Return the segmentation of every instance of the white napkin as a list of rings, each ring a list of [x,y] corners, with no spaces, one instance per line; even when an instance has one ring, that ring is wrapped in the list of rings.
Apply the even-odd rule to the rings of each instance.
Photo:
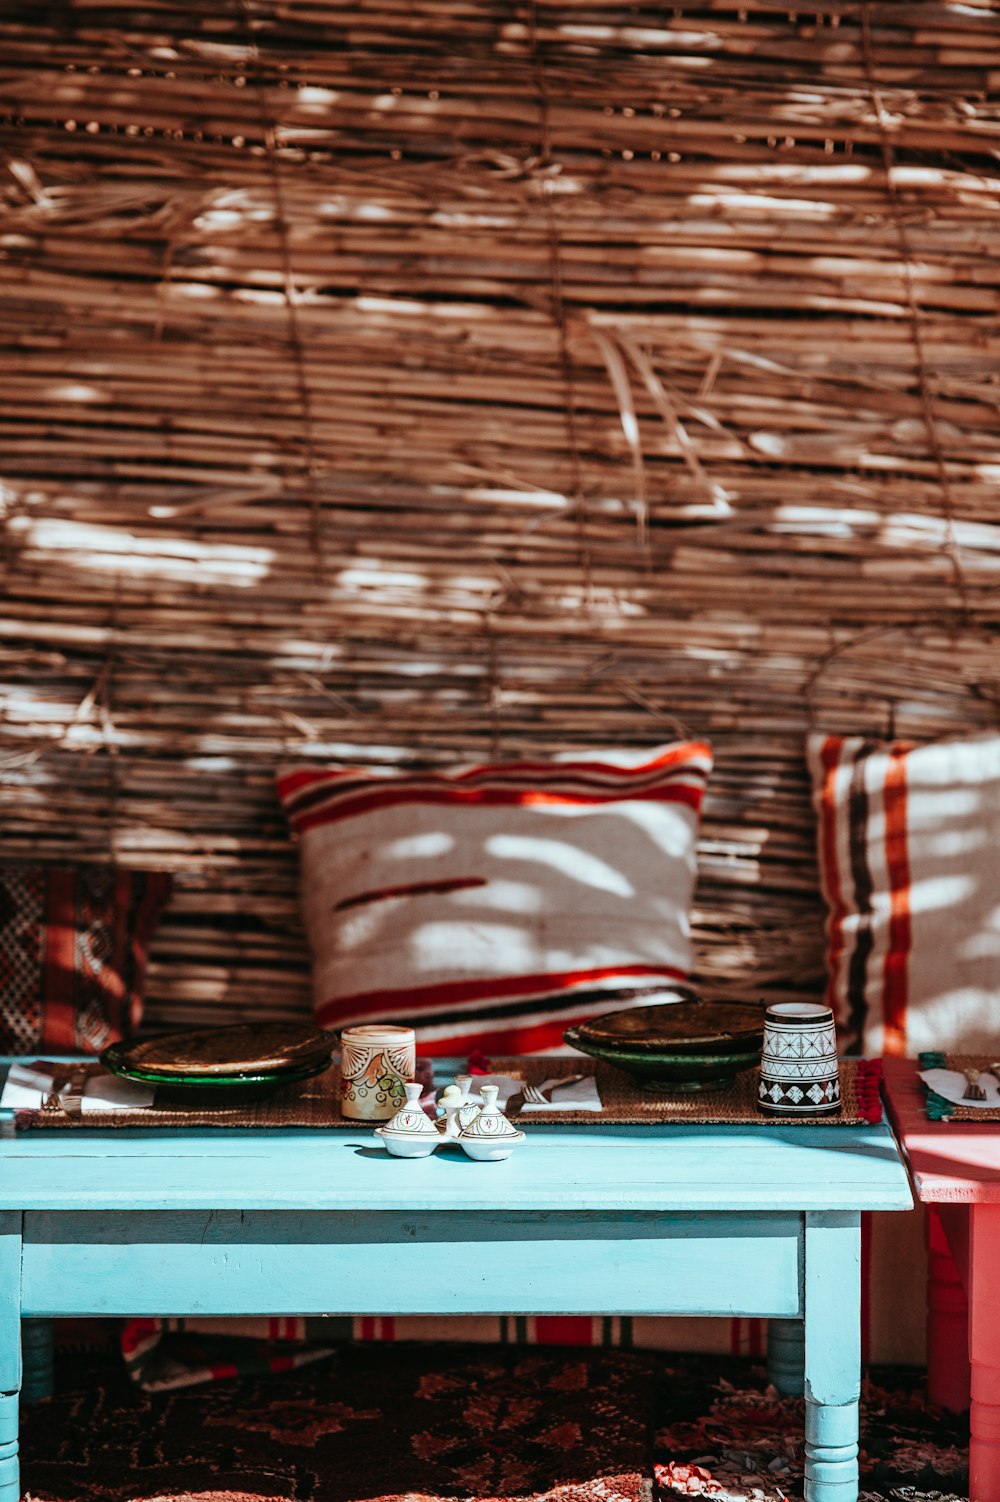
[[[560,1084],[560,1078],[547,1079],[540,1086],[542,1093],[550,1095],[549,1101],[542,1103],[524,1102],[521,1108],[521,1114],[529,1114],[533,1112],[584,1111],[601,1112],[602,1106],[594,1075],[590,1075],[570,1084]]]
[[[481,1102],[481,1090],[484,1085],[495,1085],[498,1090],[496,1105],[501,1111],[505,1110],[508,1102],[512,1096],[519,1092],[522,1082],[509,1075],[491,1074],[478,1074],[471,1076],[469,1086],[470,1098],[477,1103]]]
[[[544,1104],[522,1103],[519,1114],[565,1110],[570,1111],[590,1111],[599,1112],[603,1109],[597,1089],[595,1078],[591,1075],[570,1085],[561,1085],[562,1076],[544,1080],[540,1088],[546,1092],[555,1087],[552,1098]],[[524,1081],[516,1077],[500,1074],[472,1075],[469,1086],[471,1098],[477,1101],[481,1100],[480,1091],[484,1085],[494,1085],[498,1088],[497,1105],[501,1111],[505,1111],[510,1100],[521,1093]]]
[[[948,1101],[966,1107],[997,1110],[1000,1106],[1000,1085],[993,1075],[984,1071],[980,1073],[979,1084],[986,1094],[986,1100],[965,1099],[964,1095],[968,1082],[962,1072],[938,1068],[933,1068],[919,1072],[919,1077],[934,1091]]]
[[[96,1112],[131,1110],[151,1105],[154,1097],[154,1088],[105,1073],[87,1079],[81,1100],[81,1111],[84,1115]],[[38,1110],[51,1092],[56,1075],[56,1066],[39,1061],[12,1065],[0,1095],[0,1109],[23,1110]],[[69,1092],[65,1090],[59,1094],[61,1099]]]

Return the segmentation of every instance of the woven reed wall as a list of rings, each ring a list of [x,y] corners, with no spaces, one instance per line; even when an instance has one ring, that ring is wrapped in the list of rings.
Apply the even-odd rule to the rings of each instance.
[[[715,994],[808,993],[820,976],[820,920],[802,745],[807,726],[918,737],[997,723],[1000,559],[1000,261],[1000,15],[992,2],[716,5],[480,0],[222,0],[0,5],[0,431],[3,599],[0,650],[0,858],[113,859],[176,871],[177,894],[158,941],[148,1009],[152,1025],[299,1012],[308,996],[294,857],[272,791],[275,764],[299,756],[400,764],[708,734],[718,759],[704,823],[696,920],[700,978]]]

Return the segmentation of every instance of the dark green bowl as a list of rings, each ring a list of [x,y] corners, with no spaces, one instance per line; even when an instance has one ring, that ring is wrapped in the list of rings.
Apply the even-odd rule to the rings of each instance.
[[[666,1047],[633,1049],[620,1044],[579,1037],[579,1028],[571,1027],[564,1032],[564,1039],[570,1046],[619,1068],[644,1090],[664,1092],[692,1092],[722,1088],[731,1083],[739,1073],[759,1063],[759,1046],[737,1047],[732,1052],[675,1052]]]

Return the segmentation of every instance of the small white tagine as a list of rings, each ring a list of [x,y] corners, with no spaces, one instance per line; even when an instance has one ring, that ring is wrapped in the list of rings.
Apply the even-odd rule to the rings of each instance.
[[[407,1103],[383,1126],[375,1129],[375,1134],[383,1143],[391,1155],[411,1158],[429,1156],[441,1141],[441,1135],[436,1125],[420,1107],[419,1102],[423,1087],[419,1081],[412,1081],[403,1085]]]
[[[482,1107],[468,1125],[461,1130],[459,1141],[462,1147],[469,1156],[480,1161],[498,1161],[509,1157],[515,1146],[524,1141],[525,1133],[515,1128],[496,1105],[498,1087],[485,1084],[482,1088]]]

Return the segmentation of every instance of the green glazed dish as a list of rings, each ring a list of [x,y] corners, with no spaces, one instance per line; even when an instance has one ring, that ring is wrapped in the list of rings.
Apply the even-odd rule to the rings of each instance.
[[[330,1060],[322,1060],[294,1068],[277,1069],[254,1072],[250,1071],[228,1075],[207,1075],[199,1073],[188,1075],[164,1074],[122,1061],[116,1050],[117,1045],[112,1045],[101,1054],[101,1064],[110,1072],[119,1077],[140,1083],[194,1089],[201,1089],[270,1084],[278,1085],[296,1082],[313,1077],[328,1067]]]
[[[301,1023],[242,1023],[216,1027],[191,1029],[113,1044],[105,1052],[111,1061],[108,1066],[137,1070],[143,1079],[191,1081],[209,1078],[254,1077],[258,1079],[328,1063],[336,1043],[332,1034]]]
[[[671,1091],[693,1091],[723,1087],[739,1073],[758,1064],[763,1037],[764,1007],[740,1002],[712,1002],[688,999],[675,1002],[623,1008],[565,1030],[564,1039],[570,1046],[622,1069],[644,1088]]]
[[[196,1101],[199,1106],[211,1109],[265,1098],[279,1089],[314,1077],[329,1067],[330,1059],[321,1059],[292,1068],[252,1071],[224,1076],[197,1073],[185,1076],[173,1074],[166,1075],[132,1064],[120,1056],[119,1045],[111,1045],[101,1054],[101,1063],[111,1073],[121,1078],[155,1087],[157,1103],[190,1105]]]
[[[644,1089],[671,1092],[690,1092],[720,1088],[730,1083],[740,1072],[757,1064],[760,1056],[759,1047],[730,1053],[673,1053],[651,1049],[631,1050],[619,1045],[603,1044],[580,1038],[577,1028],[568,1028],[564,1034],[564,1041],[581,1051],[621,1069]]]
[[[100,1063],[116,1077],[156,1087],[158,1103],[175,1097],[188,1103],[196,1097],[200,1106],[213,1107],[265,1096],[282,1087],[312,1078],[329,1067],[335,1040],[332,1034],[301,1023],[257,1023],[193,1029],[110,1045],[100,1055]]]

